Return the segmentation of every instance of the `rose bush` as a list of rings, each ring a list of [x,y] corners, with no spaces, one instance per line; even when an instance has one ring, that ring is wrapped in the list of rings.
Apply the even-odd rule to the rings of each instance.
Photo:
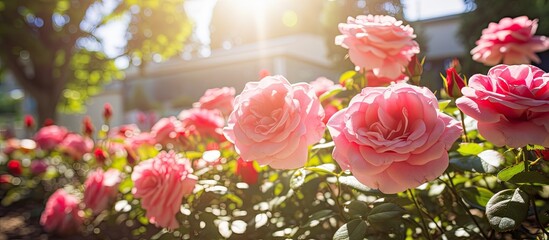
[[[535,144],[549,147],[549,74],[534,66],[528,65],[517,65],[513,66],[499,65],[490,69],[487,75],[477,74],[471,77],[468,87],[462,89],[463,96],[456,101],[456,105],[466,114],[477,120],[479,133],[488,140],[498,146],[523,147],[529,144]]]
[[[547,184],[549,180],[549,162],[547,158],[548,74],[530,65],[496,66],[486,75],[472,76],[469,86],[457,60],[452,60],[447,70],[445,89],[431,89],[440,94],[440,100],[422,84],[433,86],[432,79],[421,79],[424,61],[416,54],[404,70],[393,73],[399,79],[377,75],[373,69],[344,72],[339,79],[340,86],[322,78],[314,82],[290,84],[283,76],[268,76],[267,71],[261,71],[262,80],[248,83],[236,101],[227,123],[220,110],[197,107],[183,110],[178,118],[170,116],[160,119],[149,132],[144,124],[113,127],[109,123],[114,110],[108,104],[104,111],[104,121],[99,128],[85,120],[82,134],[74,133],[55,125],[39,129],[34,139],[0,138],[0,220],[25,219],[25,223],[39,222],[35,213],[43,212],[41,223],[51,238],[74,233],[85,239],[418,239],[543,239],[548,233]],[[365,21],[346,28],[364,32],[354,36],[372,38],[358,43],[375,43],[376,49],[394,53],[401,51],[394,41],[374,41],[393,30],[404,37],[414,32],[393,21],[365,22],[369,17],[356,17]],[[87,138],[93,139],[93,147],[71,154],[68,143]],[[401,59],[383,58],[386,69],[402,65],[406,56]],[[409,36],[401,39],[408,50],[414,52],[414,44]],[[21,235],[9,232],[7,238],[34,238],[21,231]],[[29,137],[35,128],[27,127],[24,134]],[[392,17],[376,16],[371,19],[386,20]],[[361,46],[358,50],[375,48]],[[49,200],[43,199],[54,191]],[[221,135],[222,126],[227,139]]]
[[[235,93],[235,89],[231,87],[225,87],[219,88],[208,89],[200,99],[193,106],[196,108],[200,108],[212,110],[215,109],[219,110],[223,115],[228,116],[232,112],[233,108],[233,104]]]
[[[234,144],[237,151],[245,161],[256,161],[262,165],[268,165],[274,168],[289,169],[303,166],[307,160],[308,146],[319,141],[323,134],[325,127],[322,122],[324,112],[313,89],[307,83],[290,84],[283,76],[268,76],[257,82],[248,82],[241,94],[235,98],[235,108],[229,117],[228,124],[224,131],[226,138]]]

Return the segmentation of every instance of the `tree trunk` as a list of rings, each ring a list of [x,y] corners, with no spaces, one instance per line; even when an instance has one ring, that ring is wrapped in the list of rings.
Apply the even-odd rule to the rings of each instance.
[[[50,94],[46,93],[49,92],[56,91],[53,89],[44,89],[44,91],[37,93],[39,94],[32,95],[36,103],[36,108],[38,115],[38,126],[43,126],[46,120],[46,119],[50,119],[55,122],[57,119],[56,109],[59,97],[55,97]]]

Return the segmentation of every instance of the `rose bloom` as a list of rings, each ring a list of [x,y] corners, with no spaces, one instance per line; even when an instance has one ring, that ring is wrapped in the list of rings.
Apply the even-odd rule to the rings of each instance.
[[[9,160],[7,164],[8,172],[15,176],[17,176],[21,175],[23,171],[21,163],[19,160]]]
[[[84,154],[92,151],[93,147],[93,142],[90,138],[81,136],[81,135],[73,133],[69,133],[59,145],[59,149],[63,151],[76,160],[81,159]]]
[[[322,120],[324,112],[312,87],[306,83],[290,84],[283,76],[269,76],[257,82],[248,82],[243,91],[235,100],[235,108],[228,119],[228,125],[224,130],[224,134],[229,141],[235,144],[236,150],[245,161],[251,161],[255,160],[262,165],[269,165],[274,168],[281,169],[289,169],[301,167],[306,163],[308,155],[308,146],[319,141],[323,135],[325,126]]]
[[[34,139],[40,148],[44,150],[51,150],[55,148],[58,144],[60,144],[68,133],[68,131],[66,128],[55,125],[51,125],[49,126],[43,127],[35,134]]]
[[[62,189],[59,189],[51,195],[46,204],[45,209],[40,218],[40,223],[47,232],[54,233],[60,235],[69,235],[78,232],[81,228],[84,220],[83,217],[83,212],[78,209],[79,200],[74,196],[67,193]]]
[[[334,89],[342,88],[341,85],[337,85],[331,80],[327,78],[323,77],[320,77],[314,80],[315,81],[310,82],[310,86],[314,89],[315,93],[316,96],[319,97],[326,92],[330,91]]]
[[[151,222],[157,226],[172,229],[178,228],[179,224],[175,216],[180,210],[183,197],[191,194],[198,178],[192,174],[193,170],[189,160],[180,157],[173,151],[168,152],[162,151],[155,158],[144,161],[135,166],[131,178],[134,182],[134,196],[141,199],[141,205],[146,211],[146,216]]]
[[[395,78],[383,77],[382,75],[381,77],[377,76],[372,72],[374,71],[367,71],[365,72],[366,84],[367,86],[372,87],[387,86],[391,83],[393,82],[397,83],[402,82],[407,82],[409,77],[405,76],[407,75],[401,74]]]
[[[545,74],[543,70],[531,65],[499,65],[490,69],[487,75],[476,74],[469,79],[469,86],[462,89],[463,96],[456,100],[456,105],[466,114],[478,121],[478,131],[483,137],[497,146],[507,145],[514,148],[523,147],[528,144],[534,144],[549,147],[549,74]]]
[[[412,57],[420,51],[418,43],[413,40],[416,36],[413,32],[413,28],[408,25],[404,26],[403,23],[390,16],[376,15],[360,15],[355,18],[349,17],[346,23],[340,23],[338,27],[342,35],[337,36],[335,40],[336,44],[349,49],[349,58],[355,65],[368,71],[370,70],[378,77],[386,77],[391,79],[395,79],[402,74],[405,67],[407,67]]]
[[[118,186],[121,180],[121,172],[115,169],[110,169],[105,172],[101,169],[97,169],[89,174],[84,184],[84,198],[83,200],[86,206],[92,210],[95,215],[106,209],[109,205],[115,198],[118,192]]]
[[[139,128],[136,124],[125,124],[127,125],[122,125],[111,129],[108,134],[109,138],[120,138],[124,139],[138,134],[141,132]]]
[[[241,158],[237,159],[237,163],[235,171],[235,175],[240,176],[243,182],[252,185],[256,184],[258,182],[259,174],[258,170],[254,167],[254,162],[247,162],[245,161]]]
[[[542,36],[533,36],[537,28],[537,20],[531,20],[526,16],[522,16],[513,19],[508,17],[501,19],[499,23],[490,23],[487,28],[483,30],[481,38],[476,42],[477,46],[469,52],[473,55],[473,60],[483,63],[486,65],[493,66],[502,62],[505,64],[527,64],[532,61],[539,63],[541,59],[534,53],[544,51],[549,49],[549,38]]]
[[[202,137],[209,138],[213,138],[219,140],[224,140],[222,127],[226,124],[222,114],[219,110],[214,109],[210,110],[209,109],[191,108],[193,109],[184,110],[177,116],[181,121],[185,129],[189,129],[193,132],[200,135]]]
[[[215,109],[219,110],[224,116],[228,116],[232,112],[233,108],[233,103],[235,95],[235,89],[231,87],[224,87],[222,88],[214,88],[206,90],[205,94],[201,97],[197,103],[193,104],[193,107],[207,109],[211,109],[209,110]]]
[[[32,174],[38,175],[43,173],[47,171],[48,165],[46,161],[42,159],[35,159],[34,161],[33,159],[30,165],[30,170]]]
[[[151,129],[151,133],[155,140],[159,143],[163,145],[171,144],[176,145],[180,143],[179,137],[183,130],[183,126],[181,121],[172,116],[171,117],[165,118],[160,119]]]
[[[373,87],[363,89],[361,93],[352,98],[348,107],[336,113],[329,121],[327,125],[335,144],[333,152],[333,157],[344,170],[350,170],[359,181],[369,187],[377,189],[384,193],[395,193],[416,187],[441,175],[449,165],[449,159],[447,151],[462,132],[461,124],[451,117],[438,111],[438,101],[432,92],[426,88],[414,86],[399,82],[388,87]]]

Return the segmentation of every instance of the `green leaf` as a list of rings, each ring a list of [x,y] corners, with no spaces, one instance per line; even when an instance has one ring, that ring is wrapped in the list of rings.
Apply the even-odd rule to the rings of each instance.
[[[313,227],[317,225],[322,221],[326,219],[335,215],[334,211],[330,209],[323,209],[325,210],[321,210],[309,216],[309,218],[307,222],[304,226],[307,227]]]
[[[487,204],[490,199],[494,194],[489,190],[485,188],[481,187],[469,187],[459,190],[460,194],[466,202],[474,207],[484,210]]]
[[[442,111],[448,106],[451,101],[452,100],[439,100],[438,102],[439,110]]]
[[[307,173],[307,171],[302,168],[297,170],[292,174],[292,175],[290,179],[290,188],[294,189],[295,190],[299,188],[304,184]]]
[[[370,212],[367,218],[368,222],[372,224],[385,224],[389,221],[394,221],[396,217],[396,219],[400,218],[400,216],[402,216],[403,209],[399,206],[393,203],[382,203],[382,204],[375,206]]]
[[[354,200],[350,202],[345,206],[345,209],[351,218],[358,218],[366,216],[369,212],[370,210],[368,206],[365,202],[358,200]]]
[[[345,72],[340,76],[339,81],[342,82],[348,79],[350,79],[354,77],[357,73],[356,71],[347,71]]]
[[[461,143],[459,146],[460,147],[456,150],[462,155],[465,156],[477,155],[483,151],[483,146],[477,143]]]
[[[508,181],[514,176],[519,173],[524,171],[525,169],[524,162],[521,162],[517,164],[506,168],[502,170],[497,174],[497,178],[501,180],[502,181]]]
[[[334,172],[336,168],[335,164],[329,163],[325,164],[323,164],[318,166],[312,167],[306,167],[305,169],[316,173],[319,174],[336,175]]]
[[[523,191],[517,188],[516,190],[510,189],[504,190],[497,193],[489,200],[486,206],[486,214],[492,228],[498,232],[504,232],[514,230],[526,219],[529,206],[529,196]]]
[[[343,91],[343,88],[335,88],[331,90],[324,93],[320,96],[319,97],[319,101],[322,102],[336,95],[342,91]]]
[[[549,185],[549,178],[545,175],[539,172],[531,171],[527,172],[521,172],[516,174],[510,179],[507,181],[509,182],[517,184],[540,185],[542,186]]]
[[[360,240],[364,239],[366,232],[367,225],[366,224],[363,220],[359,219],[355,219],[345,224],[339,228],[336,232],[333,237],[334,240]]]
[[[493,165],[489,162],[485,161],[481,158],[478,156],[466,156],[468,157],[463,157],[451,158],[450,160],[450,164],[455,167],[461,170],[466,171],[482,173],[496,173],[498,170],[498,166]]]

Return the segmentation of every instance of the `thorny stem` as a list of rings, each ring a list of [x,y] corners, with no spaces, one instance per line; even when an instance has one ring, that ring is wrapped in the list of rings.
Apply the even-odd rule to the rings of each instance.
[[[462,199],[457,192],[454,183],[453,185],[453,180],[450,174],[448,173],[445,174],[448,176],[450,184],[449,186],[451,191],[456,199],[458,203],[465,211],[473,221],[476,226],[478,227],[481,234],[485,239],[488,239],[489,238],[484,232],[477,221],[469,210],[467,206],[465,204]],[[440,180],[442,181],[447,185],[446,181]]]
[[[423,216],[423,212],[422,212],[418,203],[416,199],[412,190],[408,189],[407,191],[408,193],[411,197],[413,201],[420,216],[420,218],[422,222],[424,235],[428,238],[426,239],[432,239],[429,233],[428,228],[429,230],[428,225],[427,225]]]

